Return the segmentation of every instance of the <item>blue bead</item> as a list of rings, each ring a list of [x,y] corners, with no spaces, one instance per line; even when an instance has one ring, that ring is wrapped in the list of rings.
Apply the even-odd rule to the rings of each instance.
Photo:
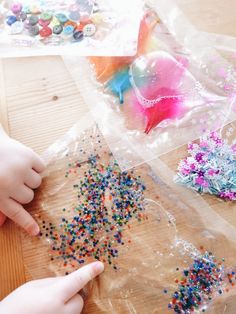
[[[75,21],[79,21],[80,17],[80,12],[78,11],[73,11],[71,12],[70,12],[69,16],[70,20]]]
[[[12,16],[8,16],[6,20],[7,24],[10,26],[16,22],[17,20],[16,16],[10,15]]]
[[[59,21],[59,22],[63,24],[67,22],[68,20],[67,16],[65,14],[59,13],[55,15],[57,16],[56,17]]]
[[[69,35],[73,34],[74,28],[73,26],[69,25],[67,25],[67,26],[63,28],[63,34],[68,35]]]
[[[76,41],[81,41],[82,40],[84,36],[82,31],[76,31],[78,32],[74,32],[73,36]]]

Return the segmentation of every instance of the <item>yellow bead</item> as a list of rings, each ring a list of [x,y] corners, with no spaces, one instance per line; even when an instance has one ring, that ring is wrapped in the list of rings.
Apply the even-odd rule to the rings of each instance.
[[[60,23],[58,19],[54,16],[53,17],[51,21],[51,26],[55,26],[60,25]]]
[[[90,18],[94,24],[98,25],[103,23],[103,17],[101,13],[96,13],[92,14]]]
[[[36,5],[31,5],[29,8],[31,13],[33,14],[37,14],[41,13],[41,12],[40,8]]]

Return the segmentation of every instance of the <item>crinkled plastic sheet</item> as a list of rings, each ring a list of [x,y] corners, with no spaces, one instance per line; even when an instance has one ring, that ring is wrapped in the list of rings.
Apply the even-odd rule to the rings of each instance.
[[[221,190],[224,192],[225,188],[233,193],[235,190],[235,176],[233,168],[235,157],[234,145],[236,138],[236,122],[234,121],[223,128],[218,132],[216,134],[219,139],[224,142],[227,148],[222,148],[222,158],[219,162],[219,155],[216,159],[213,149],[212,160],[212,167],[219,171],[219,176],[215,175],[212,178],[205,174],[204,174],[203,178],[210,178],[211,180],[208,188],[201,193],[198,192],[200,187],[197,183],[192,191],[189,183],[185,184],[182,180],[177,180],[178,167],[181,161],[188,157],[191,157],[188,151],[188,145],[184,146],[179,149],[174,151],[170,154],[167,154],[161,157],[163,168],[166,172],[165,180],[170,184],[179,188],[193,196],[197,194],[214,209],[216,213],[222,216],[226,220],[236,226],[236,222],[233,214],[236,208],[235,199],[233,196],[231,201],[230,198],[225,198],[223,193],[222,199],[219,195],[212,194],[207,190],[211,190],[215,193],[218,194],[217,192]],[[218,191],[214,192],[213,187],[215,184]],[[203,160],[203,169],[207,167],[205,162]],[[199,139],[192,143],[199,144]],[[177,185],[179,184],[184,185],[180,187]],[[209,136],[211,134],[207,133],[205,135]],[[194,175],[190,175],[191,180]],[[188,180],[186,175],[186,177],[186,183]],[[193,164],[195,161],[193,158]]]
[[[23,10],[27,15],[19,13],[14,14],[11,10],[11,5],[17,3],[11,0],[9,1],[2,1],[0,4],[0,57],[12,57],[42,55],[74,55],[78,56],[99,55],[113,55],[118,56],[135,55],[137,48],[137,39],[140,19],[141,19],[143,7],[143,0],[119,1],[119,5],[117,2],[104,0],[92,0],[48,1],[36,1],[23,0],[19,2],[23,5]],[[37,22],[31,28],[31,34],[29,31],[30,26],[25,25],[30,21],[30,16],[41,18],[41,13],[45,14],[49,13],[53,15],[49,25],[40,26]],[[52,31],[55,24],[58,30],[49,36],[34,33],[36,27],[40,31],[49,27]],[[64,32],[67,24],[73,25],[74,31],[69,35],[70,31]],[[95,24],[95,30],[84,31],[83,25],[90,24],[92,29]],[[11,25],[7,24],[9,17],[17,20]],[[80,35],[72,36],[79,31],[83,31],[84,36]],[[63,27],[62,34],[58,29],[58,25]],[[60,20],[55,16],[58,14],[63,14]],[[68,18],[64,24],[65,16]],[[129,14],[132,10],[132,15]]]
[[[212,253],[217,259],[217,263],[225,259],[224,266],[226,270],[219,271],[223,281],[211,291],[210,296],[211,300],[206,299],[193,313],[199,313],[203,310],[209,313],[235,313],[235,303],[232,299],[236,291],[229,282],[227,274],[235,270],[236,244],[236,230],[228,223],[219,216],[198,196],[176,190],[174,185],[171,189],[163,180],[167,174],[160,160],[154,160],[149,164],[145,164],[123,173],[116,167],[115,176],[129,178],[130,182],[135,178],[147,187],[140,195],[139,203],[145,208],[141,211],[136,211],[140,216],[133,215],[128,224],[122,226],[118,224],[113,228],[122,230],[122,245],[114,239],[112,231],[107,232],[102,227],[99,232],[99,243],[105,245],[105,238],[117,252],[110,266],[105,253],[100,260],[105,259],[105,272],[87,286],[83,293],[85,300],[85,306],[84,313],[169,313],[168,304],[173,299],[172,294],[179,290],[177,281],[183,277],[182,271],[187,269],[207,251]],[[42,235],[37,238],[23,237],[23,251],[26,268],[35,279],[50,276],[58,276],[79,268],[81,264],[74,258],[84,245],[83,238],[76,240],[76,250],[71,242],[63,248],[69,249],[71,245],[74,250],[66,265],[61,258],[60,252],[53,250],[51,246],[57,247],[60,243],[60,235],[56,242],[50,238],[50,232],[58,231],[58,235],[62,232],[63,218],[72,224],[74,216],[84,212],[81,208],[74,212],[72,208],[78,206],[85,196],[78,197],[73,185],[78,185],[86,179],[85,174],[89,169],[89,157],[97,156],[99,164],[107,165],[114,162],[114,158],[97,126],[89,116],[80,121],[63,137],[50,147],[43,156],[48,165],[44,175],[43,183],[36,195],[36,199],[31,205],[32,213],[41,226]],[[113,224],[111,203],[105,200],[108,211],[107,219]],[[108,185],[103,194],[106,199],[111,200],[112,196]],[[120,205],[124,210],[125,195],[119,199]],[[100,174],[106,176],[105,168],[100,166]],[[95,259],[91,257],[84,257],[85,263]],[[68,232],[76,230],[70,225]],[[130,190],[135,187],[131,183]],[[187,310],[181,313],[191,313]],[[114,270],[114,263],[118,266]],[[137,192],[140,186],[136,185]],[[95,210],[91,205],[90,210]]]
[[[150,3],[140,27],[138,54],[133,58],[90,58],[90,63],[84,59],[65,57],[64,60],[81,93],[99,125],[113,153],[122,169],[127,169],[154,158],[199,137],[206,129],[211,130],[219,129],[236,117],[232,108],[235,103],[235,71],[234,66],[219,54],[205,35],[196,30],[179,10],[174,1],[155,0]]]
[[[231,62],[233,58],[236,59],[236,37],[214,33],[210,33],[204,32],[203,34],[212,44],[216,49],[220,51],[225,52],[231,53]]]

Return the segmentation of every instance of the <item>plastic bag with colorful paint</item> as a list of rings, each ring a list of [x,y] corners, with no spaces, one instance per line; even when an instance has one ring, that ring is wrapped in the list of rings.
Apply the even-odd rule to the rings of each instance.
[[[197,32],[179,12],[175,7],[168,6],[171,1],[166,1],[164,5],[161,1],[158,6],[146,8],[146,12],[140,26],[137,54],[133,57],[123,58],[91,57],[87,62],[83,59],[65,57],[64,60],[80,91],[99,125],[122,169],[126,169],[156,157],[199,137],[207,129],[213,132],[235,118],[235,112],[231,111],[235,103],[235,72],[233,64],[222,58],[207,40],[203,34]],[[176,17],[170,20],[170,16]]]
[[[41,55],[75,55],[80,56],[97,55],[113,55],[118,56],[135,55],[137,48],[137,40],[139,24],[142,15],[143,5],[143,0],[120,1],[92,0],[48,1],[39,0],[31,1],[27,0],[15,1],[10,0],[0,2],[0,57],[11,57]]]
[[[40,225],[41,232],[38,238],[23,236],[22,247],[25,264],[29,274],[34,278],[63,275],[72,271],[91,261],[98,259],[105,263],[105,272],[98,278],[89,284],[82,293],[85,300],[84,313],[169,313],[197,313],[201,311],[211,313],[222,313],[222,309],[234,308],[234,303],[230,298],[236,294],[235,287],[236,229],[213,212],[209,206],[196,195],[190,198],[188,194],[168,185],[164,180],[170,176],[159,159],[127,171],[121,171],[100,131],[90,116],[82,119],[62,138],[49,147],[43,155],[47,165],[42,184],[33,203],[29,206],[32,214]]]

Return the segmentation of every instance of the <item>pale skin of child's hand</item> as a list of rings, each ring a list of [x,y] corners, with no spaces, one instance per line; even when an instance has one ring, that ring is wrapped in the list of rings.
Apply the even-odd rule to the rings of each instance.
[[[24,209],[23,205],[30,203],[34,197],[34,189],[38,188],[42,180],[40,174],[46,167],[40,157],[35,152],[29,148],[11,138],[5,133],[0,124],[0,226],[2,225],[7,217],[12,220],[24,229],[31,235],[37,235],[39,232],[39,226],[30,214]]]
[[[77,314],[81,313],[84,303],[82,298],[78,293],[88,282],[104,271],[104,265],[100,262],[94,262],[83,267],[67,276],[54,278],[49,278],[30,282],[20,287],[3,300],[0,304],[0,313],[11,314]]]

